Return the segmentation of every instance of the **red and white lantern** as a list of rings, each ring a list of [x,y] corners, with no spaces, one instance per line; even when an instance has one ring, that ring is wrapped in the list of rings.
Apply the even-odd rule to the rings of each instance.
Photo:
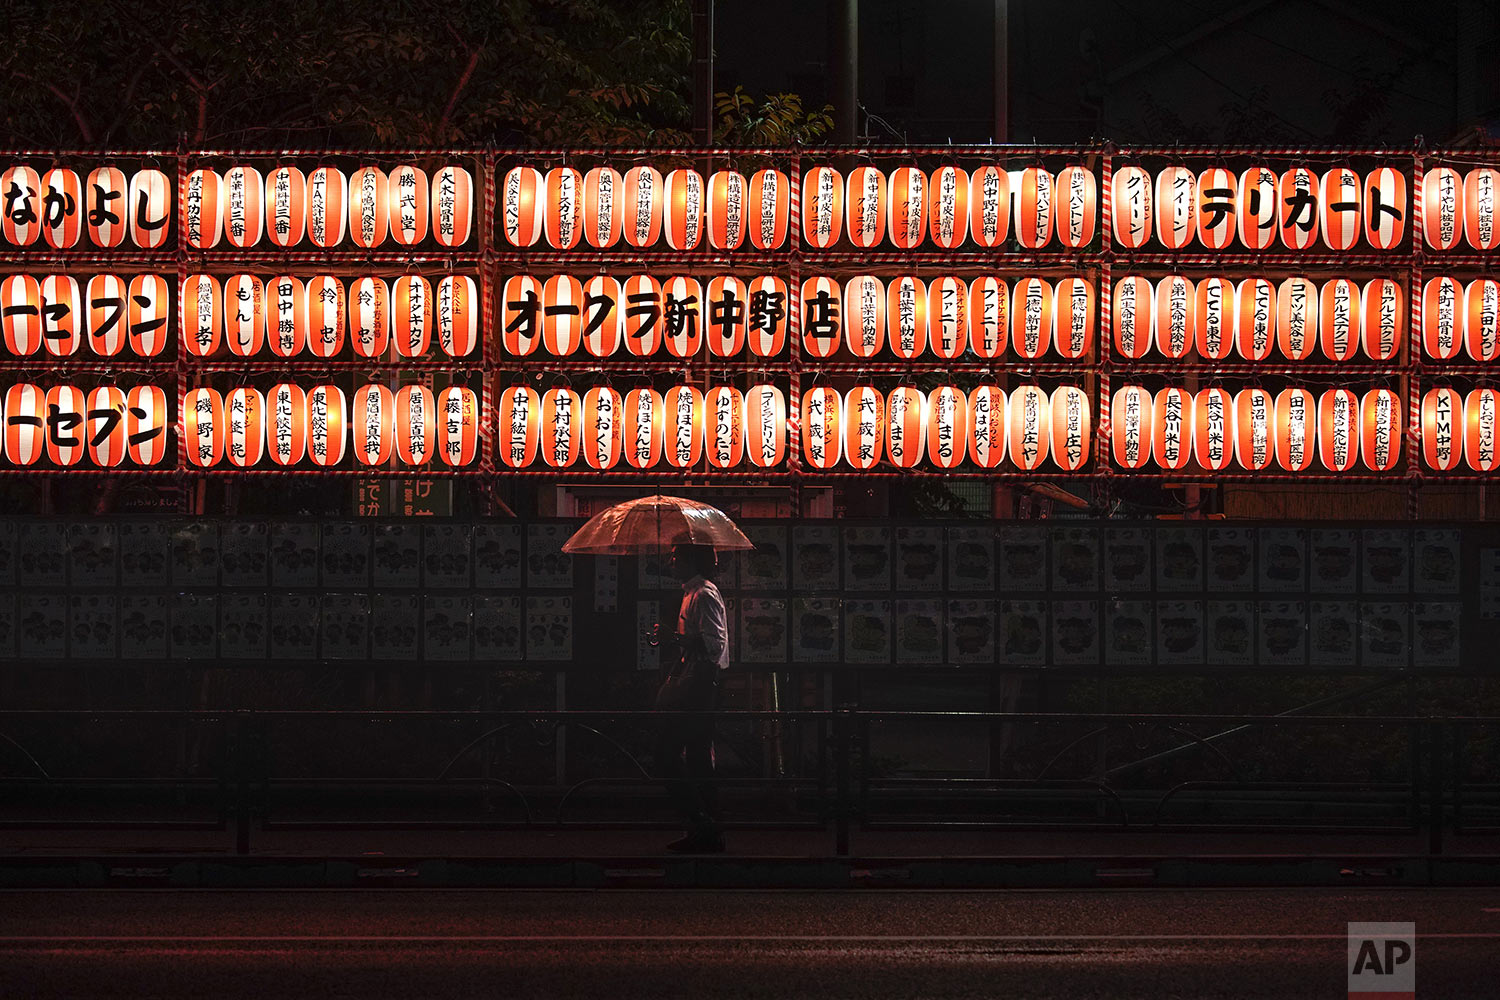
[[[1497,189],[1500,185],[1500,171],[1493,167],[1483,166],[1471,169],[1465,177],[1463,198],[1465,238],[1471,248],[1482,252],[1496,249],[1500,244],[1500,234],[1496,228],[1496,209]]]
[[[292,383],[277,383],[268,392],[266,398],[268,412],[267,431],[268,454],[274,463],[285,466],[297,464],[305,457],[308,447],[308,396],[300,386]]]
[[[1194,296],[1194,303],[1192,311],[1194,348],[1200,357],[1207,360],[1222,360],[1228,358],[1235,348],[1236,292],[1233,282],[1225,277],[1209,277],[1198,282]]]
[[[1317,421],[1316,404],[1310,392],[1301,387],[1290,387],[1279,391],[1275,403],[1276,428],[1275,439],[1276,460],[1282,469],[1289,472],[1303,472],[1312,464],[1315,454],[1315,441]]]
[[[279,247],[292,247],[302,240],[306,226],[306,182],[302,170],[283,164],[268,174],[265,181],[265,204],[267,237],[272,244]],[[394,182],[391,190],[393,199],[391,221],[393,234],[398,221],[405,225],[406,215],[404,210],[398,215]],[[421,208],[420,225],[424,234],[426,225],[426,195],[425,178],[420,195]],[[401,167],[397,172],[414,170],[409,167]]]
[[[374,276],[356,278],[349,286],[348,322],[354,353],[360,357],[379,358],[388,350],[391,322],[389,290],[384,280]]]
[[[1049,403],[1052,421],[1050,450],[1054,461],[1063,471],[1078,471],[1088,463],[1090,450],[1091,420],[1089,400],[1084,390],[1078,386],[1064,385],[1055,389]]]
[[[1467,464],[1473,471],[1488,472],[1500,468],[1500,450],[1497,450],[1496,433],[1497,413],[1500,413],[1500,390],[1492,388],[1479,388],[1470,391],[1465,398],[1463,414],[1464,424],[1464,453]]]
[[[200,274],[188,277],[184,283],[182,293],[183,334],[187,353],[192,356],[205,357],[213,356],[221,349],[223,307],[220,287],[211,275]]]
[[[474,279],[465,274],[450,274],[437,283],[437,339],[445,354],[452,358],[467,358],[479,345],[479,290],[474,285]]]
[[[749,185],[743,174],[733,170],[719,170],[710,176],[707,205],[707,222],[709,243],[715,250],[739,250],[745,240],[747,221],[751,214],[749,202]]]
[[[619,463],[623,452],[624,403],[619,393],[607,386],[595,386],[586,391],[582,400],[581,448],[585,461],[591,468],[601,470],[611,469]]]
[[[1240,176],[1238,190],[1238,231],[1241,244],[1248,250],[1265,250],[1270,248],[1276,240],[1278,229],[1278,208],[1280,201],[1278,176],[1264,165],[1255,165],[1243,171]]]
[[[929,236],[936,247],[943,249],[956,249],[964,243],[967,233],[969,218],[968,196],[969,190],[969,178],[963,169],[952,165],[945,165],[933,171],[929,179],[928,189],[930,204],[928,215]]]
[[[841,291],[836,279],[828,277],[816,277],[805,280],[801,286],[802,330],[802,350],[808,356],[814,358],[827,358],[838,352],[842,329]]]
[[[991,469],[1000,466],[1006,458],[1009,420],[1008,401],[1003,390],[993,385],[981,385],[970,391],[968,402],[970,419],[968,448],[970,461],[980,468]]]
[[[600,249],[612,247],[620,239],[623,228],[622,177],[611,166],[594,167],[585,174],[582,193],[583,235],[590,246]]]
[[[927,396],[928,412],[927,417],[928,435],[927,450],[930,461],[939,469],[952,469],[963,463],[967,450],[969,414],[966,395],[959,389],[949,385],[934,388]]]
[[[657,353],[661,348],[665,332],[663,289],[657,279],[648,275],[636,275],[627,279],[622,286],[623,333],[627,351],[634,356],[648,357]]]
[[[1051,344],[1053,333],[1053,290],[1044,278],[1029,277],[1017,281],[1014,287],[1011,311],[1011,345],[1014,352],[1023,359],[1036,359],[1045,354]]]
[[[1319,402],[1318,429],[1317,439],[1320,463],[1330,472],[1348,472],[1357,464],[1359,455],[1359,397],[1344,387],[1324,391]]]
[[[223,457],[226,432],[222,396],[213,388],[201,387],[187,391],[183,401],[182,428],[188,461],[195,466],[208,467],[219,464]],[[13,462],[15,452],[11,451]]]
[[[87,417],[86,426],[89,459],[96,467],[111,468],[121,465],[125,460],[128,448],[127,405],[125,392],[115,385],[104,385],[95,388],[88,393],[86,408]]]
[[[651,469],[660,461],[664,445],[665,431],[665,415],[662,396],[649,387],[639,387],[628,392],[624,401],[624,452],[627,463],[636,469]]]
[[[424,170],[408,164],[395,167],[388,176],[388,230],[391,237],[397,244],[408,247],[418,245],[426,239],[430,213],[429,200],[429,181]]]
[[[1457,247],[1461,239],[1465,213],[1463,180],[1455,169],[1445,166],[1438,166],[1426,170],[1422,177],[1423,217],[1423,234],[1427,247],[1440,250],[1451,250]]]
[[[1343,251],[1351,249],[1359,240],[1363,218],[1361,207],[1362,185],[1358,174],[1348,167],[1339,166],[1324,172],[1320,182],[1319,226],[1325,246],[1332,250]]]
[[[1317,345],[1318,292],[1311,280],[1302,276],[1294,276],[1284,280],[1278,289],[1277,308],[1278,347],[1287,360],[1304,360],[1311,357]]]
[[[660,237],[664,212],[662,206],[664,181],[659,171],[649,166],[638,166],[627,171],[623,178],[623,234],[628,245],[640,248],[653,246]]]
[[[152,466],[160,463],[166,452],[166,428],[170,418],[165,392],[159,387],[152,385],[139,385],[131,388],[127,393],[126,426],[128,455],[131,462],[140,466]]]
[[[623,321],[624,311],[621,302],[622,293],[620,283],[609,275],[595,275],[583,284],[584,306],[582,343],[587,352],[594,357],[609,357],[618,350],[624,331]]]
[[[1011,290],[1003,279],[993,276],[983,276],[971,281],[968,288],[967,316],[968,322],[968,345],[975,355],[982,359],[998,358],[1006,349],[1009,339],[1010,319],[1009,315]]]
[[[43,278],[40,284],[42,319],[42,339],[48,353],[55,356],[69,356],[75,354],[82,343],[86,319],[83,315],[83,305],[76,279],[69,275],[53,275]]]
[[[113,357],[123,350],[127,341],[127,320],[126,316],[127,285],[118,275],[99,274],[90,278],[85,290],[88,309],[88,338],[93,352],[100,357]]]
[[[546,205],[544,215],[545,234],[548,244],[555,249],[570,250],[578,245],[583,235],[584,228],[582,224],[582,199],[583,177],[577,170],[566,166],[549,169],[545,177],[545,191]]]
[[[1422,325],[1423,349],[1429,357],[1439,360],[1451,360],[1458,357],[1463,347],[1463,333],[1460,326],[1463,320],[1460,303],[1462,288],[1452,276],[1441,276],[1427,280],[1424,286],[1422,308]]]
[[[1212,167],[1201,172],[1197,179],[1198,200],[1196,208],[1197,234],[1200,243],[1206,250],[1223,250],[1228,248],[1237,236],[1237,178],[1232,172],[1222,167]]]
[[[1081,249],[1092,243],[1097,223],[1097,185],[1092,171],[1084,166],[1074,165],[1065,168],[1057,174],[1055,187],[1056,215],[1056,233],[1061,246],[1071,249]]]
[[[1464,335],[1466,351],[1471,359],[1478,362],[1490,362],[1500,356],[1500,281],[1490,278],[1480,278],[1469,282],[1464,293]]]
[[[1010,459],[1019,470],[1030,471],[1039,468],[1048,455],[1051,432],[1051,421],[1049,399],[1045,392],[1035,385],[1024,385],[1015,389],[1009,400],[1010,418],[1009,423]]]
[[[1150,462],[1152,455],[1152,412],[1153,398],[1147,390],[1138,385],[1125,385],[1116,390],[1110,404],[1110,417],[1113,461],[1116,466],[1128,470],[1140,469]]]
[[[506,279],[502,287],[501,302],[501,344],[504,354],[515,357],[524,357],[534,353],[542,339],[543,285],[532,275],[513,275]]]
[[[1195,395],[1193,409],[1194,419],[1193,450],[1196,461],[1207,471],[1220,471],[1229,467],[1234,457],[1235,435],[1235,409],[1233,397],[1228,391],[1216,386],[1199,390]]]
[[[54,385],[47,390],[45,400],[50,431],[46,436],[46,452],[49,462],[56,466],[65,467],[79,464],[85,453],[87,440],[86,413],[86,402],[84,392],[73,385]],[[55,413],[58,420],[54,423],[50,416]]]
[[[1360,319],[1362,315],[1358,285],[1346,278],[1335,278],[1324,283],[1319,295],[1319,341],[1324,356],[1330,360],[1339,362],[1351,360],[1360,349],[1361,341]]]
[[[222,180],[216,172],[210,169],[196,169],[189,174],[184,191],[186,236],[189,247],[196,249],[210,249],[218,245],[223,235],[225,210]]]
[[[720,385],[711,389],[705,394],[704,403],[706,425],[705,453],[710,466],[722,469],[736,468],[743,461],[745,438],[743,425],[745,400],[738,390],[730,386]]]
[[[436,406],[432,390],[422,385],[405,385],[395,394],[395,452],[400,461],[408,465],[424,465],[430,461],[436,445]],[[533,442],[535,432],[533,423]]]
[[[1152,181],[1150,174],[1141,166],[1127,165],[1116,170],[1112,177],[1111,225],[1114,245],[1123,250],[1138,249],[1150,240],[1152,233],[1153,210]]]
[[[1188,167],[1177,165],[1164,167],[1157,175],[1155,197],[1157,238],[1167,250],[1182,250],[1192,241],[1197,229],[1196,213],[1198,205],[1197,178]]]
[[[46,392],[38,386],[28,383],[16,383],[5,391],[3,410],[6,419],[4,431],[4,454],[13,465],[26,466],[35,464],[43,453],[46,441]]]
[[[1155,292],[1155,326],[1157,350],[1166,357],[1175,359],[1184,357],[1193,345],[1195,324],[1195,288],[1193,282],[1183,275],[1167,275],[1158,282]]]
[[[348,182],[343,172],[334,167],[322,166],[314,170],[307,178],[305,186],[307,235],[313,245],[321,249],[335,248],[342,242],[348,222]]]
[[[885,173],[873,166],[866,165],[854,168],[848,175],[845,205],[847,215],[846,224],[849,240],[856,248],[871,248],[877,246],[885,237],[887,191]]]
[[[1146,355],[1154,342],[1155,328],[1155,294],[1149,279],[1136,275],[1124,277],[1113,284],[1111,313],[1114,352],[1124,358],[1137,359]]]
[[[54,167],[41,176],[42,197],[40,214],[42,225],[42,235],[49,246],[56,249],[68,249],[76,246],[82,234],[84,218],[84,198],[81,181],[77,173],[69,168]]]
[[[366,384],[355,393],[350,418],[353,435],[353,450],[355,458],[363,464],[373,466],[388,463],[394,449],[395,402],[393,392],[382,384]]]
[[[735,357],[743,351],[746,341],[748,298],[744,283],[738,277],[719,275],[709,280],[706,291],[704,322],[705,337],[711,354],[717,357]]]
[[[701,352],[705,317],[703,288],[696,278],[678,276],[669,279],[661,285],[664,308],[663,341],[670,356],[684,359],[696,357]],[[837,299],[837,284],[832,282],[832,295]]]
[[[1093,351],[1096,306],[1093,284],[1087,279],[1079,277],[1060,279],[1055,289],[1056,318],[1055,343],[1057,353],[1066,359],[1080,359],[1086,357]]]
[[[828,470],[837,465],[842,455],[842,401],[837,391],[827,386],[816,386],[807,391],[802,397],[800,406],[803,458],[809,469]]]
[[[913,249],[921,244],[927,227],[927,206],[926,175],[917,167],[901,167],[891,172],[887,200],[887,226],[891,244],[899,249]]]
[[[308,313],[309,317],[308,350],[312,356],[320,358],[334,358],[342,351],[345,338],[344,304],[346,295],[343,283],[336,277],[329,275],[321,275],[310,279],[307,293]]]
[[[557,357],[566,357],[577,351],[582,341],[583,315],[583,290],[581,282],[575,277],[565,274],[559,274],[548,278],[544,286],[543,299],[543,340],[548,352]]]
[[[784,243],[788,232],[790,212],[790,180],[780,170],[764,169],[755,173],[750,180],[749,197],[749,214],[746,221],[752,246],[760,250],[778,250]]]
[[[237,164],[224,174],[224,233],[229,245],[238,248],[253,248],[261,241],[265,226],[264,181],[259,171],[252,167]],[[136,185],[133,178],[132,189]]]
[[[1277,304],[1275,287],[1266,278],[1248,278],[1241,281],[1236,288],[1237,313],[1236,320],[1236,344],[1239,355],[1246,361],[1261,361],[1269,357],[1277,341]]]
[[[1386,388],[1377,388],[1366,392],[1361,403],[1361,456],[1367,468],[1376,472],[1391,471],[1400,461],[1402,450],[1402,403],[1396,393]]]
[[[295,356],[304,350],[308,339],[309,314],[307,306],[306,288],[298,278],[286,275],[271,279],[265,286],[269,346],[274,354],[283,357]]]
[[[395,279],[392,285],[392,342],[398,355],[404,357],[419,357],[426,354],[431,344],[432,316],[432,289],[426,278],[416,274],[407,274]]]
[[[1034,249],[1044,248],[1051,238],[1054,220],[1054,179],[1048,171],[1038,165],[1021,170],[1017,183],[1015,202],[1017,242],[1023,247]]]
[[[572,466],[579,456],[582,437],[582,401],[572,389],[565,387],[554,387],[544,392],[541,403],[541,434],[539,446],[543,461],[551,467],[564,468]]]
[[[668,245],[674,250],[687,251],[696,249],[702,238],[706,194],[702,175],[693,169],[679,168],[669,172],[664,179],[665,231]]]
[[[764,275],[753,279],[748,283],[747,340],[751,354],[761,357],[775,357],[780,355],[786,344],[790,306],[787,283],[779,277]]]
[[[913,468],[921,462],[925,451],[926,427],[926,400],[921,390],[911,386],[896,386],[887,397],[884,413],[884,434],[886,441],[886,454],[891,463],[898,468]]]
[[[141,357],[156,357],[165,349],[168,336],[171,302],[167,281],[163,276],[154,274],[140,274],[131,279],[128,290],[128,331],[132,352]]]
[[[664,426],[663,456],[668,464],[677,468],[690,468],[696,465],[702,457],[704,437],[704,406],[701,391],[690,385],[677,385],[666,390],[662,397]]]
[[[969,231],[971,239],[982,249],[994,249],[1004,244],[1009,234],[1010,206],[1010,186],[1008,173],[1000,167],[989,165],[976,169],[969,177]]]
[[[433,237],[440,246],[452,248],[461,247],[468,243],[472,231],[474,210],[473,183],[472,175],[463,167],[448,165],[439,169],[432,177],[430,195]]]
[[[772,468],[781,465],[785,459],[787,443],[786,427],[787,421],[787,406],[785,396],[777,386],[763,383],[750,387],[744,395],[744,444],[745,454],[751,464],[760,468]],[[879,438],[875,443],[875,457],[879,459]]]
[[[1422,417],[1421,434],[1423,457],[1428,467],[1437,471],[1453,471],[1462,463],[1465,438],[1462,427],[1463,398],[1453,388],[1440,387],[1431,389],[1424,394],[1421,412]]]
[[[117,167],[99,167],[89,173],[86,184],[85,204],[87,209],[87,226],[91,242],[99,248],[116,248],[123,244],[127,230],[130,211],[127,182],[124,173]],[[9,180],[0,174],[0,190],[9,190]],[[6,239],[14,242],[6,229]],[[10,225],[7,219],[3,225]]]
[[[852,468],[862,471],[872,469],[881,461],[886,427],[885,399],[879,391],[871,385],[858,385],[846,392],[843,402],[844,449],[845,459]]]
[[[1375,278],[1365,284],[1361,296],[1361,340],[1364,353],[1372,360],[1391,360],[1397,356],[1403,342],[1407,312],[1404,292],[1399,282],[1388,278]]]
[[[261,461],[266,451],[267,429],[266,402],[258,388],[242,386],[230,391],[225,400],[227,431],[225,452],[230,464],[242,468],[253,467]]]
[[[23,165],[13,165],[0,174],[0,197],[4,198],[4,212],[0,216],[0,230],[6,242],[19,247],[31,246],[40,237],[45,217],[40,176],[33,168]]]
[[[174,205],[171,182],[161,170],[145,169],[136,172],[131,178],[128,195],[130,212],[129,227],[132,240],[138,248],[155,249],[165,246],[171,234],[171,221]]]
[[[886,323],[890,350],[899,358],[905,360],[916,359],[926,348],[928,327],[926,290],[922,281],[914,276],[902,276],[890,280],[886,286]]]
[[[841,235],[842,227],[844,182],[838,171],[828,166],[814,166],[803,175],[801,193],[803,241],[811,249],[827,249],[837,243]]]
[[[963,354],[967,346],[968,322],[966,314],[967,302],[967,289],[963,280],[955,277],[935,278],[928,288],[928,342],[933,354],[942,359],[954,359]]]
[[[0,319],[7,352],[13,356],[26,356],[37,352],[42,345],[41,285],[33,276],[22,274],[13,274],[0,281]]]
[[[342,390],[335,385],[323,384],[315,387],[306,394],[305,406],[306,420],[306,454],[315,465],[322,467],[336,466],[343,460],[347,447],[348,436],[346,428],[346,401]]]
[[[1383,166],[1372,171],[1365,178],[1363,205],[1364,233],[1366,242],[1375,250],[1393,250],[1404,238],[1407,213],[1409,209],[1406,177],[1400,170]]]
[[[1266,468],[1274,458],[1275,402],[1267,391],[1259,387],[1241,389],[1235,396],[1235,453],[1239,466],[1248,471],[1259,471]]]
[[[1319,235],[1319,215],[1318,208],[1319,180],[1307,167],[1297,166],[1283,172],[1278,183],[1279,208],[1278,219],[1282,243],[1288,250],[1306,250],[1313,246]]]
[[[480,403],[474,391],[468,387],[455,385],[445,388],[438,396],[437,431],[439,443],[438,453],[443,462],[451,467],[465,467],[474,463],[479,452],[480,434]]]
[[[534,167],[517,165],[508,170],[502,180],[499,194],[502,232],[510,246],[531,247],[541,239],[546,215],[547,193],[542,174]]]

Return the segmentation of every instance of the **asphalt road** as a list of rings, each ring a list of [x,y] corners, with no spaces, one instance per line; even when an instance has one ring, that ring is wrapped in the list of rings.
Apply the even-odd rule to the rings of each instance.
[[[639,997],[919,997],[1092,998],[1345,997],[1346,921],[1416,921],[1417,997],[1495,997],[1500,966],[1500,890],[1151,890],[1000,892],[851,891],[837,892],[683,892],[645,891],[24,891],[0,892],[0,997],[424,997],[585,997],[612,1000]]]

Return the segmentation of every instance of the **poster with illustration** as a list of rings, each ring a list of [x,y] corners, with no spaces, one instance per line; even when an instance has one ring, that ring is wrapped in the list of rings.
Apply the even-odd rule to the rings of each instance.
[[[524,657],[522,636],[525,625],[523,600],[518,594],[483,593],[474,595],[472,638],[474,662],[492,665],[513,665],[521,663]]]
[[[1360,604],[1361,667],[1376,669],[1405,669],[1410,665],[1411,639],[1410,605],[1404,601],[1365,601]]]
[[[1104,659],[1106,666],[1136,666],[1150,663],[1154,650],[1152,620],[1153,602],[1145,600],[1113,600],[1104,602],[1105,616],[1105,634]]]
[[[532,588],[569,589],[573,587],[573,557],[562,551],[562,546],[577,528],[577,524],[546,523],[542,524],[527,524],[526,575],[526,587]]]
[[[1117,593],[1151,590],[1152,585],[1152,536],[1149,529],[1141,526],[1108,525],[1103,530],[1103,574],[1105,591]]]
[[[843,655],[845,663],[888,664],[892,658],[892,634],[894,622],[890,600],[847,600],[843,602],[844,616]]]
[[[18,524],[14,519],[0,519],[0,587],[14,586],[17,566],[17,538]]]
[[[430,662],[468,662],[472,657],[472,608],[470,595],[444,594],[426,594],[424,602],[423,629],[423,658]]]
[[[421,577],[420,550],[421,525],[415,521],[402,523],[378,523],[375,527],[373,543],[373,579],[376,590],[391,588],[414,589],[419,588]]]
[[[333,521],[320,524],[320,583],[325,590],[369,590],[372,582],[371,565],[371,552],[372,526],[367,522]]]
[[[218,595],[209,593],[179,593],[172,596],[170,615],[169,646],[171,659],[213,660],[218,654]],[[62,598],[57,599],[60,606]]]
[[[469,526],[461,523],[443,522],[423,524],[423,585],[425,589],[471,589],[472,585],[470,558],[472,549]]]
[[[1246,527],[1211,525],[1206,530],[1206,551],[1205,558],[1206,588],[1208,592],[1249,592],[1255,588],[1255,529]]]
[[[126,660],[164,660],[168,657],[169,608],[167,595],[124,592],[119,596],[118,609],[120,632],[120,656]]]
[[[232,593],[221,594],[220,611],[220,657],[227,660],[266,660],[269,656],[270,601],[266,593]]]
[[[943,564],[943,534],[941,528],[903,526],[895,528],[895,587],[896,591],[942,591],[944,584]]]
[[[371,597],[371,659],[383,661],[414,661],[419,657],[420,649],[422,609],[419,596],[376,593]]]
[[[1052,601],[1050,610],[1052,625],[1052,663],[1061,666],[1094,666],[1100,664],[1101,644],[1098,602],[1093,600]]]
[[[1306,602],[1299,600],[1261,600],[1257,607],[1257,652],[1259,665],[1263,667],[1298,667],[1307,665],[1308,616]]]
[[[1048,590],[1048,543],[1047,526],[1042,524],[1002,524],[996,531],[996,569],[999,589],[1008,592],[1025,592],[1043,594]]]
[[[366,593],[324,593],[319,603],[320,628],[319,643],[319,655],[325,660],[364,660],[369,656],[370,599]]]
[[[1259,590],[1263,593],[1301,593],[1306,590],[1307,574],[1307,529],[1298,527],[1262,526],[1258,530],[1258,568]]]
[[[968,591],[993,592],[995,584],[994,545],[994,530],[988,527],[951,526],[946,529],[946,551],[947,585],[950,591]]]
[[[996,616],[995,601],[991,599],[965,599],[949,599],[945,611],[945,619],[947,631],[947,663],[966,665],[990,665],[995,662],[996,650],[995,642]]]
[[[999,601],[998,662],[1002,665],[1041,665],[1047,663],[1047,643],[1048,635],[1047,602],[1034,600]]]
[[[1054,591],[1065,592],[1092,591],[1099,588],[1099,535],[1095,528],[1053,526],[1051,533],[1052,565],[1052,583]]]
[[[101,521],[72,522],[68,529],[68,578],[72,588],[111,588],[116,586],[118,581],[117,542],[117,527],[113,522]]]
[[[1418,528],[1413,531],[1413,570],[1412,591],[1416,594],[1455,594],[1459,592],[1461,533],[1458,529],[1438,528]]]
[[[277,521],[272,523],[268,545],[271,582],[274,588],[316,588],[319,584],[319,555],[320,531],[317,523],[297,521]],[[226,531],[232,526],[225,524]]]
[[[1155,527],[1156,585],[1158,590],[1199,593],[1203,590],[1205,534],[1202,525],[1179,525],[1163,524]]]
[[[1442,601],[1419,601],[1412,604],[1413,665],[1416,670],[1459,667],[1461,660],[1461,625],[1462,607],[1458,602]]]
[[[889,593],[892,588],[892,566],[890,529],[884,526],[847,527],[843,533],[844,577],[844,589],[853,592]]]
[[[17,655],[24,659],[61,659],[67,655],[67,597],[61,594],[45,593],[22,589],[16,596]]]
[[[1255,627],[1253,602],[1246,600],[1212,600],[1205,603],[1205,625],[1206,665],[1210,667],[1225,666],[1249,666],[1255,662]]]
[[[118,628],[116,596],[113,592],[101,593],[73,594],[69,600],[68,644],[70,658],[77,660],[114,660],[118,654]]]
[[[270,618],[270,654],[273,659],[300,661],[312,660],[318,658],[319,606],[319,595],[305,594],[273,593],[271,597]]]
[[[1158,662],[1164,665],[1201,665],[1205,662],[1204,649],[1204,621],[1203,602],[1199,600],[1161,600],[1156,603],[1156,649]]]
[[[483,522],[473,526],[472,538],[475,585],[477,589],[517,589],[522,586],[523,538],[522,525],[518,523],[504,523]]]
[[[67,523],[62,521],[37,519],[20,522],[17,544],[18,552],[18,566],[17,583],[20,587],[62,588],[67,586],[68,550]],[[212,543],[208,548],[214,557],[213,568],[217,572],[217,545]]]
[[[756,545],[754,549],[736,552],[738,587],[740,591],[770,591],[785,592],[788,584],[788,530],[785,524],[749,524],[742,527],[747,539]]]
[[[572,659],[573,617],[572,598],[568,596],[550,596],[528,595],[526,599],[526,618],[525,649],[527,662],[552,662]]]
[[[16,615],[16,595],[12,591],[0,590],[0,658],[7,659],[16,657],[17,624]]]
[[[1314,600],[1309,603],[1308,624],[1308,666],[1319,669],[1354,667],[1357,663],[1359,611],[1358,604],[1355,600]]]
[[[761,663],[786,664],[788,651],[787,601],[777,598],[743,598],[739,598],[739,638],[740,660],[745,663]]]
[[[123,592],[169,586],[170,579],[169,556],[170,523],[162,519],[149,519],[141,521],[124,521],[119,524],[117,539],[120,554],[119,561],[120,583]]]
[[[1356,594],[1359,586],[1357,532],[1352,529],[1332,528],[1314,528],[1310,530],[1309,588],[1313,593],[1336,594]]]
[[[896,600],[896,662],[904,664],[941,664],[943,657],[943,618],[941,601],[928,599]]]
[[[220,534],[220,577],[222,586],[237,588],[266,588],[270,581],[270,526],[267,522],[237,520],[222,523]]]
[[[839,590],[839,548],[838,527],[831,525],[795,525],[792,529],[792,582],[794,590],[800,592],[833,592]]]
[[[1361,593],[1366,594],[1407,594],[1411,584],[1410,560],[1410,532],[1403,528],[1372,528],[1361,531]]]
[[[841,603],[838,599],[799,597],[792,602],[792,643],[791,662],[795,664],[837,662],[840,654],[839,639],[839,628],[841,613]]]

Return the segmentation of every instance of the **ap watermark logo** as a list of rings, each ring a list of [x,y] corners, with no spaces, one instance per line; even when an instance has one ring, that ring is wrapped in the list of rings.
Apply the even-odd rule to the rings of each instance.
[[[1348,1000],[1415,1000],[1415,986],[1416,932],[1414,923],[1350,922],[1348,926]]]

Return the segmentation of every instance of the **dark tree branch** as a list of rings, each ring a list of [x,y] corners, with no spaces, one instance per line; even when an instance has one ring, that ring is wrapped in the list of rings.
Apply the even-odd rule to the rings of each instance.
[[[48,90],[67,106],[77,126],[84,145],[92,145],[94,141],[93,131],[79,104],[79,95],[69,96],[51,81],[38,80],[20,71],[12,71],[12,76]]]

